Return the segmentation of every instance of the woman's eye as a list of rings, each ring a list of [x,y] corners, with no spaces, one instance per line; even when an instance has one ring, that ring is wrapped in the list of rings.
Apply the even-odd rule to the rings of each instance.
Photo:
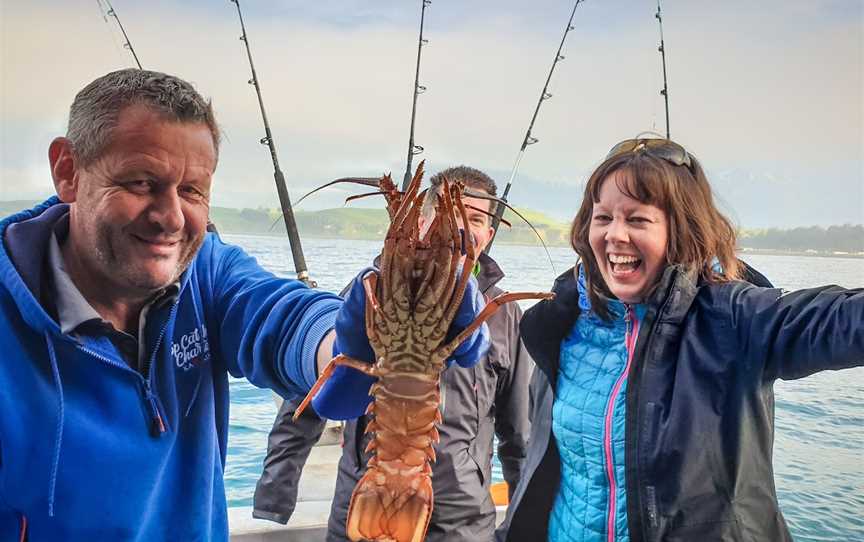
[[[595,215],[593,220],[600,222],[607,222],[611,220],[611,219],[612,218],[607,215]]]

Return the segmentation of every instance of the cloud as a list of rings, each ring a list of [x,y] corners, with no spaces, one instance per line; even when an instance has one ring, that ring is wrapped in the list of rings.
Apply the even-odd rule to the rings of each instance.
[[[829,170],[840,177],[835,185],[854,191],[864,178],[860,7],[848,2],[664,2],[672,135],[690,147],[712,171],[747,165],[759,175],[779,169]],[[419,6],[402,2],[243,2],[244,16],[269,119],[292,197],[334,178],[347,175],[376,175],[388,170],[401,179],[407,152]],[[419,80],[429,89],[418,99],[415,140],[426,148],[427,171],[459,163],[510,172],[573,3],[556,0],[540,9],[520,1],[480,1],[454,4],[435,1],[426,11],[426,38]],[[587,2],[580,6],[549,89],[555,97],[544,102],[532,133],[541,140],[526,151],[519,174],[527,178],[577,185],[614,142],[646,129],[665,129],[657,27],[651,2]],[[0,194],[9,199],[50,187],[43,156],[52,136],[62,133],[70,100],[85,83],[108,71],[133,64],[112,19],[105,23],[96,6],[44,1],[3,3],[0,114]],[[216,205],[276,205],[269,152],[257,141],[264,135],[259,113],[233,3],[156,1],[115,5],[144,66],[174,73],[195,83],[213,102],[226,135],[214,196]],[[309,208],[339,204],[343,192],[332,192],[309,201]]]

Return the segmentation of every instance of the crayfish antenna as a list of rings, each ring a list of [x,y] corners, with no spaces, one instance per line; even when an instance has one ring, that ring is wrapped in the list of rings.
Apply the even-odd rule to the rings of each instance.
[[[336,184],[345,183],[361,184],[366,186],[379,187],[379,183],[381,179],[368,177],[347,177],[331,181],[312,190],[303,195],[300,199],[293,203],[293,207],[295,210],[297,206],[309,196],[323,189]],[[279,221],[283,219],[285,213],[283,212],[276,218],[267,231],[271,231]]]
[[[526,223],[535,234],[540,242],[550,263],[553,273],[557,274],[556,270],[547,246],[539,232],[531,222],[517,210],[509,204],[506,200],[487,194],[480,192],[476,192],[469,189],[465,189],[462,194],[469,197],[488,200],[496,202],[496,204],[501,205],[513,212],[519,218]],[[509,227],[511,227],[510,223],[502,218],[500,221]],[[476,209],[490,216],[494,217],[495,215],[484,211],[480,209]]]

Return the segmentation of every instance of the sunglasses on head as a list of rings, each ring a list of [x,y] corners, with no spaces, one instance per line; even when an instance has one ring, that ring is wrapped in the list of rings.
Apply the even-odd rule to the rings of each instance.
[[[691,156],[682,146],[668,139],[656,138],[639,138],[625,140],[612,147],[606,158],[607,159],[623,154],[644,152],[652,156],[663,159],[672,164],[678,166],[685,166],[692,171]]]

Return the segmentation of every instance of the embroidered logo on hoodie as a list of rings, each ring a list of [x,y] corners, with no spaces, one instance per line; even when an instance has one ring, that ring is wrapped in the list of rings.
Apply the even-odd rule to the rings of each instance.
[[[172,343],[170,350],[177,368],[187,371],[194,367],[199,367],[210,362],[210,350],[207,338],[207,332],[205,327],[200,327],[186,333]]]

